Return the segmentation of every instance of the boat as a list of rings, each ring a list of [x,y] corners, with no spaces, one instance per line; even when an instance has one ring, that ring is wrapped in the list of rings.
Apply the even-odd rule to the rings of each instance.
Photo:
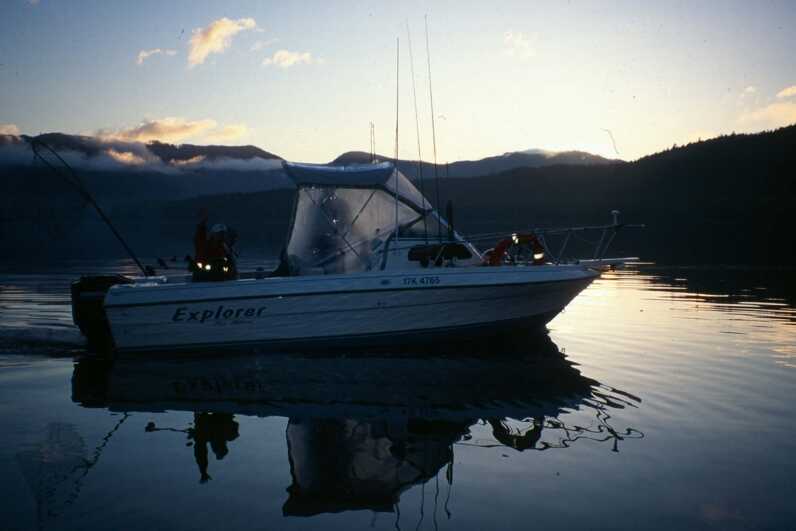
[[[542,329],[599,275],[599,266],[610,262],[572,263],[546,259],[542,235],[513,235],[483,255],[441,216],[411,181],[390,162],[344,166],[284,163],[284,171],[297,188],[287,243],[276,272],[243,272],[233,281],[194,281],[190,275],[130,277],[118,276],[84,277],[72,284],[73,318],[93,348],[114,353],[192,351],[244,348],[325,348],[390,345],[495,334],[511,329]],[[516,245],[530,241],[531,258],[523,261],[509,251]]]

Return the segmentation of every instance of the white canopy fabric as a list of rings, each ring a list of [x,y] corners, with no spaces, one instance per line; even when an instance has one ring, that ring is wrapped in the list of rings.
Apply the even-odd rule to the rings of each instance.
[[[286,163],[282,164],[288,177],[296,184],[298,192],[287,249],[289,259],[299,274],[316,274],[319,269],[327,274],[366,271],[376,267],[390,238],[396,237],[399,230],[407,229],[421,220],[433,217],[433,208],[411,182],[390,163],[338,166]]]
[[[382,189],[409,205],[420,213],[426,213],[433,210],[430,204],[409,179],[396,169],[392,162],[384,162],[376,164],[361,164],[346,166],[339,166],[283,162],[283,167],[287,175],[299,188],[315,186],[323,187],[362,188],[377,188]]]

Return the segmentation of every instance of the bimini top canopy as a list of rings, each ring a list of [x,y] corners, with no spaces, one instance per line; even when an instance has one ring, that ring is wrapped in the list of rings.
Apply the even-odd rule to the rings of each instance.
[[[390,163],[336,166],[284,163],[285,172],[298,188],[296,203],[287,248],[291,269],[300,274],[328,274],[367,271],[384,265],[385,251],[390,241],[421,225],[425,228],[437,218],[431,206],[413,184]]]
[[[345,166],[340,166],[298,163],[293,163],[284,161],[283,166],[288,177],[299,187],[315,186],[319,187],[380,188],[408,204],[420,212],[427,212],[433,209],[416,187],[390,162],[385,162],[374,164],[360,164]]]

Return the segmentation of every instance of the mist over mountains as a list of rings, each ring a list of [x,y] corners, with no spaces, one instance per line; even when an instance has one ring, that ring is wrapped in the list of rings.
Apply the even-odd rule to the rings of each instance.
[[[380,155],[372,156],[368,153],[357,151],[346,152],[330,163],[340,165],[359,163],[368,163],[374,160],[395,162],[397,166],[405,175],[414,180],[419,179],[421,175],[425,178],[430,178],[436,175],[453,178],[464,177],[475,177],[491,175],[518,168],[526,167],[533,168],[560,165],[586,165],[584,166],[611,164],[624,162],[616,159],[607,159],[603,157],[580,151],[564,151],[558,152],[533,149],[523,151],[508,152],[498,156],[487,157],[479,160],[456,161],[446,165],[441,163],[435,170],[433,163],[424,162],[420,167],[416,160],[398,160]]]
[[[293,187],[282,170],[282,157],[255,146],[177,145],[154,141],[145,143],[101,137],[47,133],[34,138],[50,147],[80,174],[86,186],[101,203],[113,207],[143,201],[162,201],[221,194],[248,193]],[[6,225],[24,217],[26,209],[51,202],[70,201],[64,196],[53,195],[55,191],[68,192],[46,166],[34,157],[28,136],[0,135],[0,189],[5,193],[0,203],[5,213],[2,217]],[[601,164],[608,161],[600,157],[580,152],[555,153],[536,151],[509,153],[476,161],[462,161],[451,164],[451,176],[468,176],[494,174],[506,169],[527,166],[534,167],[575,160],[580,164]],[[348,152],[335,159],[334,164],[368,163],[371,156],[360,152]],[[410,160],[400,160],[397,165],[412,179],[419,178],[418,163]],[[40,150],[47,160],[57,166],[60,161],[46,150]],[[433,176],[433,165],[425,162],[423,166],[427,178]]]
[[[473,161],[459,161],[438,169],[441,205],[450,199],[454,203],[457,229],[466,234],[516,230],[524,228],[608,223],[611,209],[620,209],[623,221],[647,223],[647,230],[626,232],[617,239],[612,255],[632,255],[669,264],[796,264],[796,252],[789,229],[796,204],[793,173],[796,162],[796,125],[755,135],[729,135],[668,150],[629,163],[578,152],[551,153],[529,150]],[[207,146],[135,143],[51,133],[41,137],[78,170],[81,177],[133,248],[142,256],[179,256],[190,253],[198,208],[209,207],[212,222],[223,222],[239,229],[241,251],[248,256],[275,255],[284,243],[294,193],[282,171],[279,156],[253,146]],[[46,261],[68,257],[123,257],[121,247],[70,185],[35,162],[24,138],[0,135],[0,234],[9,260]],[[370,161],[368,153],[348,152],[335,159],[334,164]],[[418,176],[416,161],[398,161],[398,166],[411,178]],[[433,165],[423,163],[424,179],[433,178]]]

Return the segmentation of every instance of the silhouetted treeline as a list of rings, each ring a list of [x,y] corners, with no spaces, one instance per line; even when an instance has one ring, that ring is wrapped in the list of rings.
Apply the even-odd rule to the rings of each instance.
[[[796,264],[796,251],[791,230],[796,202],[796,125],[775,131],[751,135],[732,135],[669,150],[626,164],[584,167],[572,166],[515,170],[485,179],[442,182],[442,200],[452,199],[456,206],[458,225],[463,231],[472,233],[526,226],[545,226],[602,223],[610,221],[610,209],[619,209],[625,222],[647,223],[648,229],[628,231],[616,240],[614,255],[635,255],[664,263]]]

